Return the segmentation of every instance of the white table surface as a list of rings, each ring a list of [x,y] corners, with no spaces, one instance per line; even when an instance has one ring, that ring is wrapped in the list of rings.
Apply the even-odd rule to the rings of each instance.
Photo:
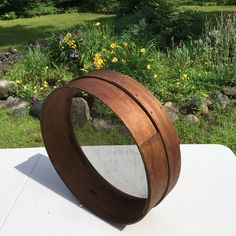
[[[176,186],[168,196],[141,221],[135,224],[124,227],[118,227],[110,224],[98,218],[79,205],[79,203],[67,189],[56,173],[49,160],[44,148],[10,149],[0,149],[0,236],[22,235],[27,236],[67,235],[71,236],[78,235],[114,236],[118,235],[125,236],[129,235],[142,236],[146,235],[159,236],[236,236],[236,158],[230,149],[221,145],[181,145],[182,167],[180,178]],[[129,150],[128,154],[137,150],[132,146],[116,147],[84,147],[86,153],[109,155],[115,151],[122,154],[121,150]],[[142,190],[136,188],[137,195],[142,194]],[[125,176],[125,172],[120,174]]]

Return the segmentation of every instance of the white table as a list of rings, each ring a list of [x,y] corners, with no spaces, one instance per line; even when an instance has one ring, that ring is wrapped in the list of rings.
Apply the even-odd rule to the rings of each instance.
[[[148,235],[157,236],[236,236],[236,158],[230,149],[220,145],[181,145],[182,169],[179,181],[173,191],[166,197],[162,203],[155,208],[141,221],[135,224],[124,227],[117,227],[98,218],[79,205],[79,203],[67,189],[56,173],[49,160],[44,148],[16,149],[0,149],[0,236],[22,235],[27,236],[67,235],[71,236],[86,235],[107,236],[119,235],[140,236]],[[101,157],[109,159],[112,153],[116,153],[112,162],[117,158],[116,154],[127,155],[136,153],[135,146],[113,147],[85,147],[84,151],[88,154],[97,154],[97,160],[101,161]],[[145,180],[142,184],[143,188],[134,190],[137,195],[144,194],[145,186]],[[141,173],[138,181],[143,181]],[[128,176],[124,173],[118,173],[123,176]],[[116,167],[121,163],[115,163]]]

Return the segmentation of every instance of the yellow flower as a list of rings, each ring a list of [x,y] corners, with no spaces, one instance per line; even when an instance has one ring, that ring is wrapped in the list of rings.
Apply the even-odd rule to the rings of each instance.
[[[113,57],[112,62],[114,63],[118,62],[118,58],[117,57]]]
[[[122,44],[126,47],[129,45],[127,44],[129,43],[125,42]]]
[[[21,83],[21,80],[16,80],[16,83],[19,84]]]
[[[102,68],[104,64],[104,60],[102,58],[100,53],[96,53],[95,55],[93,64],[95,65],[95,69],[101,69]]]
[[[182,80],[186,80],[189,79],[188,75],[187,74],[183,74],[181,77]]]
[[[141,53],[145,53],[145,48],[141,48],[140,51]]]
[[[23,89],[25,90],[23,91],[27,90],[27,85],[24,85]]]
[[[83,91],[82,90],[82,95],[85,97],[89,96],[88,95],[88,93],[87,93]]]
[[[111,43],[110,47],[113,49],[118,48],[118,45],[115,43]]]
[[[95,26],[99,27],[101,24],[100,22],[96,22]]]
[[[147,70],[150,70],[151,69],[151,65],[149,63],[147,66]]]
[[[155,80],[158,76],[157,74],[154,74],[154,75]]]
[[[47,66],[44,68],[47,70],[50,68]]]
[[[102,48],[102,51],[105,52],[108,50],[106,48]]]
[[[122,59],[122,63],[125,64],[126,64],[126,60],[124,59]]]
[[[46,88],[48,87],[48,85],[47,81],[44,81],[43,83],[43,87]]]

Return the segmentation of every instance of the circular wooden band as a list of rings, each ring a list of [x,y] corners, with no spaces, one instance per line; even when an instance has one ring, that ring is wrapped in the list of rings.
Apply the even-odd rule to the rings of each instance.
[[[114,223],[124,224],[128,224],[136,222],[143,218],[155,205],[161,201],[164,197],[174,186],[179,176],[180,164],[180,156],[178,139],[170,120],[165,120],[166,115],[161,106],[153,96],[141,85],[131,78],[116,72],[110,71],[96,71],[96,72],[88,74],[81,78],[74,80],[64,87],[54,90],[45,100],[41,116],[41,128],[44,142],[49,156],[55,168],[70,191],[90,210],[99,216]],[[114,187],[103,178],[90,163],[83,152],[76,138],[71,119],[71,105],[73,96],[76,89],[80,89],[96,97],[113,110],[115,114],[119,117],[129,130],[135,141],[140,152],[144,165],[146,173],[148,189],[148,198],[140,198],[131,196]],[[152,106],[159,104],[156,108]],[[155,102],[151,102],[154,98]],[[171,147],[171,151],[167,150]]]

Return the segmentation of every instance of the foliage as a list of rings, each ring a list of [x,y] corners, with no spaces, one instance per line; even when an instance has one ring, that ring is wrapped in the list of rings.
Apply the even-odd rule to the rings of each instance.
[[[223,111],[218,110],[212,111],[210,116],[208,117],[201,118],[199,123],[193,124],[181,121],[176,121],[175,126],[181,143],[194,143],[201,144],[205,143],[207,144],[212,143],[225,145],[232,149],[233,152],[236,153],[236,134],[235,136],[236,128],[235,124],[236,122],[236,110],[235,106],[231,105]]]
[[[177,121],[175,125],[181,144],[190,143],[212,143],[225,145],[232,149],[233,152],[236,153],[236,138],[235,134],[236,130],[236,126],[232,125],[236,123],[236,110],[235,106],[231,106],[222,111],[217,110],[212,112],[208,118],[200,119],[199,124],[192,124],[181,121]],[[40,129],[39,121],[29,116],[14,117],[9,110],[0,108],[0,148],[7,148],[34,147],[43,145]],[[90,125],[76,131],[79,141],[81,145],[101,145],[128,144],[132,144],[132,140],[128,137],[122,135],[114,129],[102,132],[94,131],[93,127]]]
[[[56,81],[55,86],[63,84],[65,80],[69,80],[67,78],[71,78],[71,74],[69,74],[55,65],[51,65],[48,56],[40,51],[29,51],[29,53],[22,58],[17,61],[11,68],[9,72],[5,76],[6,79],[15,81],[19,85],[15,93],[19,97],[21,97],[31,102],[32,97],[41,98],[45,97],[50,91],[50,85],[52,81]]]
[[[2,15],[1,18],[3,20],[13,20],[17,18],[17,16],[15,12],[13,11],[9,12],[7,12]]]
[[[82,37],[82,43],[80,49],[80,56],[76,65],[78,74],[99,69],[105,69],[116,70],[135,78],[143,84],[163,102],[173,101],[178,104],[194,97],[207,97],[210,93],[220,89],[222,85],[235,85],[235,59],[236,53],[235,28],[235,14],[229,14],[221,17],[216,25],[206,25],[204,36],[197,40],[191,39],[185,43],[181,42],[177,47],[173,41],[173,48],[168,50],[167,54],[157,51],[155,47],[156,40],[146,43],[132,40],[133,37],[128,34],[120,35],[115,35],[112,26],[96,23],[84,25],[80,30]],[[59,45],[59,35],[56,40],[52,45]],[[100,113],[107,113],[102,108]],[[56,50],[56,53],[60,52],[60,50]],[[55,58],[60,58],[56,55]],[[136,37],[139,36],[137,32]]]
[[[37,2],[37,1],[30,4],[26,7],[24,9],[23,16],[26,17],[33,17],[37,16],[46,15],[55,14],[59,12],[59,11],[54,5],[52,2],[42,3],[44,2]]]

